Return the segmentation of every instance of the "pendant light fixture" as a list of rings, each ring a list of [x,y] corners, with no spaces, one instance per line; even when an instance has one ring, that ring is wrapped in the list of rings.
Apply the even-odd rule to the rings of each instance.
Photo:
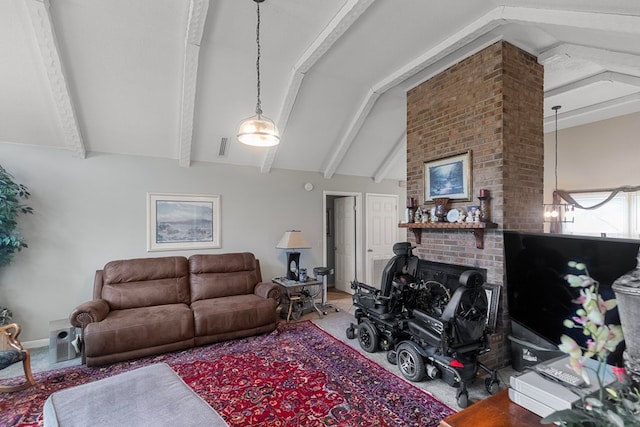
[[[260,63],[261,54],[260,35],[260,4],[265,0],[253,0],[257,6],[257,23],[256,32],[257,54],[256,66],[257,76],[257,101],[255,115],[242,121],[239,128],[237,136],[240,142],[251,146],[266,147],[276,146],[280,140],[279,133],[275,123],[270,119],[262,114],[260,94],[261,96]]]
[[[574,205],[559,202],[562,200],[558,194],[558,145],[558,110],[562,107],[558,105],[551,108],[555,111],[555,164],[554,168],[555,178],[555,183],[553,195],[553,204],[544,204],[544,222],[559,223],[574,223]],[[550,232],[560,232],[560,228],[552,228]]]

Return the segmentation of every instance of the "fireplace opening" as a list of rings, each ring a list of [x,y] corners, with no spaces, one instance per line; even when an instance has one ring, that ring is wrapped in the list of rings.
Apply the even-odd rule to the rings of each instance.
[[[472,270],[480,272],[485,282],[487,277],[487,269],[483,268],[444,263],[437,262],[420,259],[418,265],[416,276],[417,281],[434,281],[442,284],[453,292],[459,285],[459,279],[461,274],[465,271]]]

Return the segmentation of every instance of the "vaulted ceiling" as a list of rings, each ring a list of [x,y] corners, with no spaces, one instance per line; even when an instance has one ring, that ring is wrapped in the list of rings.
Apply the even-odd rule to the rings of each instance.
[[[186,169],[194,161],[255,166],[265,173],[277,168],[318,172],[326,178],[341,174],[383,179],[405,180],[406,141],[405,135],[406,91],[462,59],[499,40],[505,40],[537,56],[545,71],[545,131],[552,131],[554,124],[553,105],[562,105],[557,123],[562,128],[640,111],[640,3],[636,0],[461,0],[441,1],[409,0],[267,0],[261,4],[261,95],[263,112],[277,123],[283,138],[279,146],[267,149],[247,147],[237,142],[235,134],[241,120],[254,114],[256,102],[256,3],[251,0],[0,0],[0,143],[14,143],[66,149],[80,161],[96,152],[170,158]]]

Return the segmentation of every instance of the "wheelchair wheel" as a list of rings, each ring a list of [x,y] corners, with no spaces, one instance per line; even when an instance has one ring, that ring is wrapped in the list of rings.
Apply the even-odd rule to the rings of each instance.
[[[422,356],[410,345],[406,344],[402,344],[398,347],[397,354],[397,364],[403,376],[408,380],[414,382],[420,381],[424,378],[425,372],[425,364]]]
[[[396,365],[397,363],[397,355],[396,351],[393,350],[389,350],[391,351],[388,351],[386,356],[387,360],[390,364]]]
[[[485,379],[485,387],[488,393],[491,395],[495,394],[500,388],[499,389],[499,384],[500,382],[489,377]]]
[[[469,398],[468,393],[466,390],[457,395],[457,402],[460,408],[466,408],[469,404]]]
[[[355,329],[351,326],[346,329],[346,335],[348,339],[354,339],[355,337]]]
[[[358,337],[361,348],[366,351],[370,353],[375,352],[378,348],[378,337],[372,325],[368,321],[364,321],[358,325]]]

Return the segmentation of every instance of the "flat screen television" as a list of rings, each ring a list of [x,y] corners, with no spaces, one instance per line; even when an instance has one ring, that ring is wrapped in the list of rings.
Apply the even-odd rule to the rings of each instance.
[[[560,344],[560,335],[565,334],[572,336],[578,343],[585,344],[585,339],[580,330],[566,328],[562,322],[575,313],[580,306],[572,302],[578,295],[578,289],[570,288],[564,277],[567,273],[582,274],[568,267],[568,261],[581,262],[585,264],[591,277],[599,282],[599,293],[607,300],[615,297],[612,287],[613,282],[636,267],[640,241],[582,236],[504,231],[504,238],[507,299],[510,317],[540,336],[556,344]],[[625,345],[621,344],[610,356],[608,363],[622,367],[622,353]],[[614,309],[607,313],[605,321],[611,324],[620,324],[618,310]]]

